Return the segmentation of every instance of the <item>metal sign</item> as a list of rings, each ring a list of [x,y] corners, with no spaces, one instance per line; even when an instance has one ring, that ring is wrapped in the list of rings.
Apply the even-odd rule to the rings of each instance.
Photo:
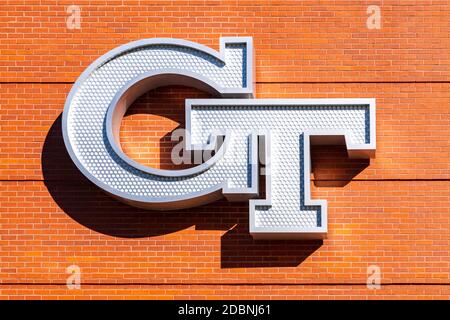
[[[116,48],[98,59],[79,77],[68,96],[63,113],[63,134],[66,147],[72,159],[81,172],[97,186],[123,202],[142,208],[166,210],[197,206],[214,201],[224,196],[231,201],[250,201],[250,233],[257,239],[325,238],[327,231],[327,204],[325,200],[312,200],[310,196],[310,144],[345,144],[350,157],[373,157],[376,147],[375,124],[375,99],[254,99],[253,50],[252,39],[248,37],[221,38],[219,53],[205,46],[182,40],[166,39],[154,39],[138,41]],[[142,94],[153,88],[173,84],[187,85],[216,94],[220,99],[194,99],[186,101],[186,148],[194,152],[209,151],[212,156],[198,166],[181,170],[163,170],[143,166],[124,154],[120,146],[119,135],[120,123],[128,107]],[[259,181],[261,171],[266,180],[265,199],[255,199],[259,194]]]

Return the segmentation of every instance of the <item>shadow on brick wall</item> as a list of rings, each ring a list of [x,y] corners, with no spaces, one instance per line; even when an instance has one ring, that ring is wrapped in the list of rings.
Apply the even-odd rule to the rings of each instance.
[[[338,146],[312,146],[311,151],[313,182],[316,187],[344,187],[350,182],[361,172],[370,165],[370,159],[352,159],[348,158],[346,146],[342,145]]]
[[[65,213],[84,227],[99,233],[118,238],[144,238],[165,235],[194,226],[196,230],[219,230],[224,232],[221,239],[221,268],[284,267],[295,267],[321,247],[323,241],[288,240],[279,241],[273,240],[264,240],[254,241],[248,231],[248,203],[232,203],[222,200],[203,206],[189,209],[163,212],[139,209],[126,205],[114,199],[97,188],[80,173],[71,160],[64,146],[61,128],[61,116],[59,116],[47,134],[42,153],[42,167],[45,184],[54,200]],[[322,151],[330,149],[315,149],[313,153],[314,173],[315,177],[334,178],[339,175],[338,186],[347,184],[366,164],[360,164],[358,170],[354,170],[355,166],[338,147],[332,156]],[[136,103],[138,110],[130,108],[130,113],[155,113],[163,117],[172,117],[164,112],[157,113],[150,102],[145,108],[145,97]],[[157,89],[158,101],[164,104],[165,97],[174,92],[169,89]],[[182,113],[184,108],[184,103],[178,103],[174,108],[170,108],[170,114],[178,114],[177,110]],[[179,97],[182,102],[185,98],[192,97],[192,93],[186,92]],[[168,134],[161,138],[162,144],[167,145]],[[160,154],[161,159],[168,158],[167,154]]]
[[[138,209],[124,204],[103,193],[80,173],[71,160],[65,148],[62,136],[60,115],[49,131],[44,144],[42,155],[42,165],[45,185],[56,203],[65,213],[84,227],[103,234],[119,238],[134,238],[153,237],[168,234],[194,226],[198,230],[221,230],[225,232],[221,240],[221,267],[226,268],[273,267],[295,267],[319,248],[322,242],[300,241],[254,241],[248,232],[248,205],[244,203],[230,203],[225,200],[221,200],[209,205],[189,209],[164,212]]]

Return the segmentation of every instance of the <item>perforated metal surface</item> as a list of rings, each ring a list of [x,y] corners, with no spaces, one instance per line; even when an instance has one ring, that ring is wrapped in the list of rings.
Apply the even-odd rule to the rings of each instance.
[[[374,126],[374,105],[371,99],[341,99],[333,100],[319,99],[261,100],[257,99],[235,100],[218,100],[191,100],[192,143],[204,143],[211,131],[218,129],[232,131],[234,136],[234,141],[244,141],[253,132],[258,132],[262,135],[270,136],[270,151],[263,160],[270,169],[265,177],[268,184],[267,202],[258,200],[251,203],[251,227],[254,233],[303,233],[326,233],[326,206],[324,202],[311,200],[309,188],[309,136],[314,135],[345,136],[347,147],[351,150],[371,149],[375,143]],[[245,151],[244,146],[240,146],[240,153]]]
[[[246,178],[241,173],[247,170],[246,165],[236,167],[234,171],[220,169],[221,163],[217,165],[217,169],[204,175],[185,177],[164,177],[147,174],[127,164],[112,149],[106,137],[106,114],[111,102],[119,90],[135,78],[150,71],[171,72],[180,72],[187,71],[201,80],[205,79],[213,83],[216,88],[228,88],[237,92],[247,86],[247,57],[248,43],[245,38],[225,38],[222,42],[222,56],[204,47],[183,41],[167,39],[151,41],[147,44],[138,43],[116,54],[112,53],[91,70],[78,85],[69,104],[65,109],[67,141],[80,165],[91,177],[119,192],[140,197],[165,198],[205,190],[228,179],[236,186],[247,185]]]
[[[247,146],[242,144],[253,131],[262,130],[269,130],[271,136],[272,156],[272,206],[268,208],[259,206],[255,210],[256,227],[314,227],[321,225],[320,212],[320,206],[304,206],[304,191],[300,189],[304,155],[302,133],[309,129],[342,129],[350,131],[352,143],[363,144],[368,142],[370,133],[369,122],[369,106],[302,106],[300,100],[297,106],[258,105],[257,99],[254,105],[212,106],[195,106],[191,112],[193,143],[205,143],[212,131],[219,129],[227,129],[232,131],[234,135],[233,149],[237,151],[232,158],[228,157],[222,161],[220,170],[225,164],[227,171],[234,173],[237,177],[244,176],[246,172],[236,164],[241,163],[247,158],[242,156]]]
[[[375,148],[375,105],[372,99],[296,99],[288,100],[225,99],[188,100],[186,106],[186,125],[191,134],[187,142],[193,149],[209,148],[218,135],[227,134],[223,146],[210,161],[195,168],[170,172],[157,169],[144,168],[125,156],[117,144],[111,122],[118,122],[125,109],[146,86],[165,85],[157,81],[181,81],[185,84],[190,79],[195,83],[204,83],[222,96],[247,97],[253,93],[253,62],[251,38],[223,38],[221,42],[221,54],[202,46],[181,40],[157,39],[136,42],[114,50],[94,62],[80,77],[68,97],[63,115],[63,134],[68,151],[78,168],[93,182],[104,190],[123,201],[141,207],[160,209],[172,209],[196,205],[212,201],[222,194],[233,201],[243,201],[258,195],[259,161],[265,163],[266,199],[250,200],[250,232],[256,237],[266,238],[278,235],[291,237],[297,235],[316,238],[325,236],[327,230],[326,201],[310,199],[310,170],[309,147],[313,137],[344,137],[350,156],[368,157]],[[152,82],[145,79],[166,74]],[[258,137],[264,141],[265,147],[258,146]]]

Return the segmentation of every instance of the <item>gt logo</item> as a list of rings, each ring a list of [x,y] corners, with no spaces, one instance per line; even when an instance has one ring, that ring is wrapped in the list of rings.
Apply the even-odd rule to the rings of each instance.
[[[153,39],[134,42],[117,48],[102,56],[86,69],[76,82],[67,99],[63,115],[63,134],[66,147],[72,159],[81,172],[96,185],[121,201],[142,208],[166,210],[195,206],[211,202],[223,196],[232,201],[250,201],[250,233],[256,238],[325,238],[327,231],[327,204],[325,200],[312,200],[310,196],[310,144],[345,144],[350,157],[372,157],[375,151],[375,99],[253,99],[254,90],[253,86],[254,76],[252,39],[247,37],[221,38],[220,52],[192,42],[170,39]],[[215,152],[212,157],[196,167],[180,170],[161,170],[140,165],[122,152],[119,139],[120,123],[127,109],[137,97],[154,87],[179,84],[198,88],[216,94],[220,99],[186,100],[186,148],[192,151],[207,150]],[[259,188],[259,177],[261,171],[265,173],[266,190],[264,199],[257,199]]]

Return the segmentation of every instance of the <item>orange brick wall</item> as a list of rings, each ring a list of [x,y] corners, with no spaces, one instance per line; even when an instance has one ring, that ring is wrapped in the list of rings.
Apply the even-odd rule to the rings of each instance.
[[[379,1],[254,1],[17,1],[3,1],[0,15],[0,299],[97,298],[279,298],[283,299],[386,298],[450,298],[450,0],[400,1],[389,0]],[[316,147],[312,150],[313,172],[313,198],[327,199],[329,204],[329,235],[324,241],[253,241],[248,232],[248,204],[223,201],[206,206],[172,212],[155,212],[136,209],[115,201],[88,182],[74,166],[66,153],[61,134],[61,114],[67,94],[78,75],[98,56],[119,45],[134,40],[153,37],[177,37],[195,41],[218,49],[219,36],[253,36],[255,46],[257,93],[258,98],[333,98],[372,97],[377,99],[377,158],[370,160],[348,160],[342,147]],[[193,89],[175,86],[156,89],[145,94],[130,107],[121,127],[121,141],[125,152],[140,163],[170,169],[171,130],[183,125],[184,98],[208,98],[208,94]],[[380,31],[366,29],[366,7],[373,4],[381,6],[382,22]],[[81,30],[66,29],[67,6],[72,4],[81,6]],[[81,268],[82,289],[68,290],[66,268],[74,264]],[[382,286],[377,291],[366,288],[367,268],[371,265],[380,266]]]

